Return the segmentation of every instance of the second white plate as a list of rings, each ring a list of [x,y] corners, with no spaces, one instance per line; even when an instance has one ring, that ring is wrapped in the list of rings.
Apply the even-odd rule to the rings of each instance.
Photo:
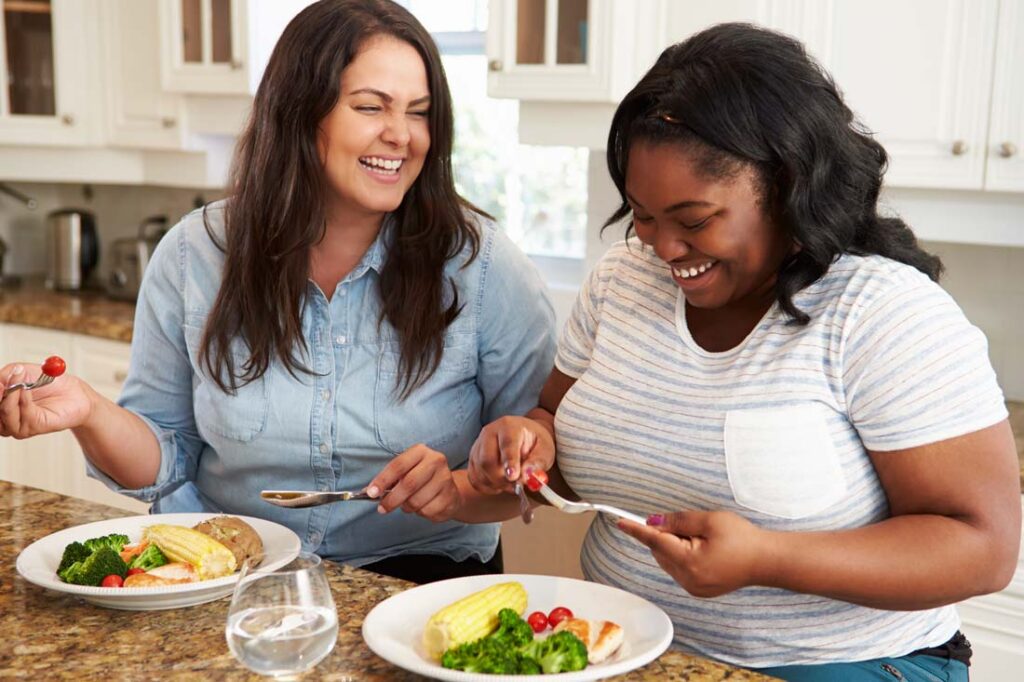
[[[32,543],[19,554],[16,564],[17,571],[28,581],[41,587],[78,596],[84,600],[104,607],[128,610],[157,610],[184,607],[212,601],[231,594],[238,579],[238,572],[221,578],[180,585],[145,588],[109,588],[74,585],[62,582],[56,573],[65,547],[72,542],[118,533],[127,535],[133,543],[141,539],[143,527],[160,523],[191,527],[204,520],[219,515],[206,513],[179,513],[174,514],[144,515],[112,519],[71,527],[51,534]],[[262,539],[264,550],[264,559],[260,566],[260,570],[272,570],[288,563],[298,555],[301,546],[298,536],[288,528],[262,519],[235,515],[252,526]]]
[[[458,682],[513,682],[530,679],[537,679],[554,682],[589,682],[636,669],[652,661],[667,649],[673,637],[673,628],[665,612],[645,599],[610,586],[567,578],[536,575],[510,574],[465,577],[422,585],[393,596],[374,607],[364,621],[362,632],[367,645],[380,657],[403,669],[433,678]],[[576,617],[616,622],[624,628],[624,643],[610,659],[580,671],[550,675],[487,675],[446,669],[426,656],[421,644],[424,627],[431,615],[448,604],[497,583],[517,581],[523,584],[528,594],[527,613],[537,610],[548,612],[556,606],[566,606]]]

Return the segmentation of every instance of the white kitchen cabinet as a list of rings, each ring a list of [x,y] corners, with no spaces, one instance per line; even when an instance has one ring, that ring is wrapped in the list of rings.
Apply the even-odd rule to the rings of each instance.
[[[614,102],[620,99],[635,82],[637,70],[646,67],[653,58],[651,40],[637,40],[637,30],[654,24],[659,4],[656,0],[490,0],[487,38],[488,74],[488,91],[491,96],[532,101]]]
[[[98,86],[98,26],[95,0],[3,0],[0,15],[0,138],[0,144],[80,146],[96,143],[101,136],[102,91]]]
[[[160,38],[159,5],[153,0],[101,0],[100,6],[106,74],[107,138],[110,146],[146,149],[182,149],[184,144],[184,104],[182,95],[164,90],[161,85],[161,61],[158,47]]]
[[[148,511],[148,505],[110,491],[100,482],[87,477],[82,452],[70,430],[21,440],[3,438],[0,453],[0,479],[11,481],[141,513]],[[83,378],[107,398],[116,399],[127,372],[130,354],[130,344],[57,331],[18,325],[0,324],[0,345],[5,363],[12,361],[40,363],[49,355],[59,355],[67,360],[69,371]]]
[[[1020,0],[1001,0],[999,10],[998,32],[996,40],[995,67],[987,151],[988,157],[985,187],[992,190],[1024,191],[1024,78],[1024,2]]]
[[[867,128],[875,132],[891,157],[886,182],[893,186],[974,189],[983,189],[988,155],[988,131],[999,0],[863,0],[854,4],[832,0],[778,0],[765,3],[765,24],[802,39],[840,86],[847,102]],[[1004,0],[1013,5],[1019,0]]]
[[[162,78],[163,86],[167,91],[221,95],[254,95],[272,49],[287,23],[312,0],[275,0],[271,2],[254,2],[247,0],[160,0]]]

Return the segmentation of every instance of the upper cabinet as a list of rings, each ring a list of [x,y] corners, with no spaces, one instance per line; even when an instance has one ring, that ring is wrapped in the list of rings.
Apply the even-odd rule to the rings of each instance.
[[[1021,97],[1024,89],[1019,78],[1021,47],[1013,44],[1013,32],[1019,33],[1020,16],[1018,0],[900,0],[861,0],[855,4],[829,0],[778,0],[764,3],[766,24],[801,38],[838,83],[848,103],[868,129],[874,132],[890,154],[890,168],[885,181],[891,186],[966,189],[991,188],[998,168],[1008,166],[999,155],[1000,144],[1016,145],[1020,138]],[[1005,22],[996,22],[1002,4]],[[1005,190],[1008,182],[1004,172],[1000,183]],[[1002,131],[997,133],[996,119],[1002,120]],[[993,90],[995,75],[1002,83]],[[1024,189],[1018,176],[1015,189]]]
[[[250,0],[160,0],[162,80],[164,89],[175,92],[226,95],[254,95],[271,51],[285,25],[312,0],[279,0],[257,2]]]
[[[989,132],[987,140],[987,171],[985,185],[987,189],[1018,191],[1024,191],[1024,77],[1024,4],[1018,0],[1003,0],[1000,4]]]
[[[23,143],[27,139],[38,145],[78,146],[95,143],[100,136],[99,123],[102,100],[99,89],[94,87],[98,80],[96,53],[97,18],[89,12],[91,3],[74,0],[0,0],[3,10],[0,20],[0,59],[4,60],[0,73],[0,144]]]
[[[649,0],[490,0],[487,48],[489,74],[488,87],[490,96],[542,101],[615,102],[625,94],[634,82],[637,68],[654,57],[644,49],[645,43],[635,41],[637,27],[652,24],[658,3]]]

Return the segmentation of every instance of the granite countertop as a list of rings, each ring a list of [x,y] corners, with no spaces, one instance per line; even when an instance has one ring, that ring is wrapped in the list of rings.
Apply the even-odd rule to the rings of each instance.
[[[0,678],[52,679],[57,678],[134,680],[142,679],[237,680],[265,680],[247,671],[231,656],[223,636],[229,598],[193,607],[162,611],[121,611],[93,606],[74,597],[40,588],[24,580],[14,569],[18,553],[34,541],[65,527],[129,515],[122,510],[6,482],[0,482],[0,611]],[[395,667],[371,653],[361,637],[363,617],[379,602],[410,587],[410,583],[354,568],[328,563],[328,574],[339,616],[339,632],[336,647],[304,680],[360,680],[388,682],[425,679]],[[774,679],[670,650],[649,665],[613,679],[637,682],[665,680],[707,682],[727,679],[736,682]]]
[[[77,333],[118,341],[131,341],[135,305],[133,302],[115,300],[98,291],[58,292],[46,288],[40,280],[30,279],[17,287],[0,289],[0,323],[11,323]]]

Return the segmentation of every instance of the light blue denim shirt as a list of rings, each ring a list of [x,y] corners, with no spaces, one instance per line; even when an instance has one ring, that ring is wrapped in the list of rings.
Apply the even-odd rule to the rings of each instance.
[[[291,528],[301,538],[303,549],[357,566],[404,553],[440,554],[456,560],[492,558],[498,538],[498,524],[434,523],[398,510],[381,516],[373,502],[348,502],[303,509],[278,508],[259,499],[261,489],[361,490],[396,454],[419,442],[446,454],[452,469],[465,467],[470,449],[482,426],[503,415],[522,414],[536,405],[541,387],[553,364],[555,316],[535,267],[497,228],[481,219],[481,253],[465,268],[468,249],[448,263],[445,274],[456,283],[463,310],[446,332],[443,356],[435,374],[401,403],[394,397],[400,350],[395,331],[386,321],[379,326],[378,276],[386,255],[387,223],[358,266],[340,282],[329,301],[311,281],[302,316],[303,332],[309,348],[307,364],[316,374],[293,376],[276,360],[263,377],[230,395],[219,389],[198,361],[203,330],[221,282],[224,257],[205,231],[201,209],[190,213],[163,238],[147,268],[137,304],[129,374],[119,404],[141,417],[151,427],[161,447],[161,465],[154,485],[127,491],[89,464],[89,473],[117,491],[153,503],[152,512],[221,512],[265,518]],[[208,206],[207,217],[218,236],[223,236],[223,201]],[[236,368],[245,356],[239,340]]]

